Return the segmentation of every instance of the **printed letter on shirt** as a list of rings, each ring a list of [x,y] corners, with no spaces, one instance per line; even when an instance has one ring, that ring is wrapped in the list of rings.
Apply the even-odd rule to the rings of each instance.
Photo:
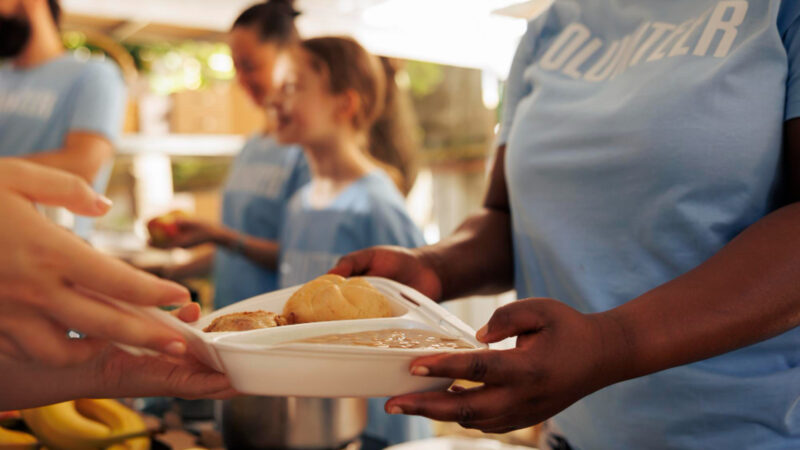
[[[720,32],[724,33],[713,56],[718,58],[722,58],[726,57],[731,48],[738,33],[738,26],[742,24],[746,16],[748,5],[747,1],[743,0],[731,0],[720,2],[717,6],[712,14],[704,31],[695,48],[693,54],[697,56],[706,56],[713,39]],[[729,19],[725,20],[723,19],[731,11]]]
[[[645,22],[631,35],[631,39],[628,45],[624,47],[624,49],[621,53],[621,57],[618,64],[616,66],[616,70],[612,73],[612,78],[615,77],[625,71],[628,67],[634,51],[644,36],[651,22]]]
[[[652,32],[648,38],[636,52],[630,62],[629,66],[631,67],[636,65],[643,57],[646,52],[667,32],[675,29],[675,25],[662,22],[655,22],[652,26]]]
[[[540,61],[540,66],[546,70],[559,70],[564,64],[590,37],[590,31],[586,26],[580,23],[573,23],[566,27],[542,57]]]
[[[604,55],[586,74],[584,79],[588,81],[597,82],[605,80],[610,77],[620,59],[625,51],[626,47],[631,40],[631,36],[627,36],[621,41],[615,41],[612,44]]]
[[[689,53],[690,49],[689,47],[685,45],[685,44],[688,39],[707,18],[711,11],[707,11],[706,13],[702,14],[682,36],[678,39],[668,55],[670,57],[686,55]]]
[[[575,79],[580,79],[583,75],[578,69],[583,64],[601,48],[603,41],[598,38],[595,38],[580,51],[564,68],[563,73]]]
[[[668,36],[652,53],[648,58],[647,61],[650,62],[659,60],[666,56],[666,49],[670,44],[690,27],[694,20],[690,20],[685,22],[681,24],[675,29]]]

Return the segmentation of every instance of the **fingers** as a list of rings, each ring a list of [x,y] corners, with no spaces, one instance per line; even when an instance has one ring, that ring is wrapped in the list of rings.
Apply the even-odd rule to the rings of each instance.
[[[534,333],[541,330],[546,324],[547,320],[543,314],[541,306],[545,300],[529,299],[531,300],[521,300],[497,309],[487,324],[477,332],[477,339],[485,343],[499,342],[507,338],[516,336],[527,333]]]
[[[3,320],[3,328],[6,335],[12,337],[17,347],[24,356],[24,359],[55,367],[64,367],[79,364],[89,360],[96,356],[104,346],[94,340],[74,339],[68,339],[66,328],[41,315],[30,309],[17,307],[11,308],[7,306],[1,311],[7,320]]]
[[[0,334],[0,363],[4,359],[10,359],[16,361],[26,361],[29,359],[27,356],[11,338],[3,334]]]
[[[90,298],[66,288],[55,292],[49,303],[48,313],[52,319],[57,321],[83,333],[89,337],[133,346],[147,348],[175,356],[182,356],[186,351],[186,345],[182,337],[179,333],[160,323],[153,320],[129,314],[101,301]]]
[[[516,354],[515,350],[499,351],[491,350],[476,351],[441,354],[419,358],[412,362],[411,373],[414,375],[468,380],[490,384],[500,384],[509,381],[517,371]]]
[[[4,185],[34,202],[54,206],[62,206],[79,215],[94,216],[104,215],[110,209],[112,204],[109,199],[97,193],[81,178],[67,172],[28,162],[16,160],[9,162],[13,165],[4,172]],[[9,161],[3,161],[4,165]]]
[[[71,236],[59,241],[63,254],[76,263],[65,266],[63,275],[71,283],[119,300],[140,305],[157,306],[183,304],[190,301],[190,296],[187,289],[175,283],[160,279],[148,273],[138,270],[123,262],[97,252],[89,246]]]
[[[509,388],[487,387],[481,387],[457,393],[445,392],[437,392],[406,395],[390,399],[385,406],[386,411],[391,414],[403,414],[418,415],[441,421],[456,422],[469,426],[475,423],[491,421],[506,415],[515,403],[515,395]]]
[[[349,254],[341,258],[333,269],[332,269],[327,273],[348,277],[362,275],[368,272],[371,267],[375,252],[373,249],[367,249]]]
[[[192,302],[172,312],[178,318],[184,322],[190,323],[196,321],[200,318],[201,312],[200,306],[196,303]]]

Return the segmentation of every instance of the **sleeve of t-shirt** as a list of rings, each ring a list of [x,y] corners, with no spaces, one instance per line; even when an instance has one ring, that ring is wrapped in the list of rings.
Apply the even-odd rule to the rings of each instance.
[[[525,72],[532,62],[535,55],[536,43],[541,33],[544,17],[540,17],[529,23],[527,31],[521,39],[516,51],[509,74],[505,84],[503,106],[500,129],[496,141],[496,146],[506,145],[509,136],[519,102],[531,93],[532,86],[525,81]]]
[[[784,1],[780,15],[778,24],[788,58],[788,69],[786,91],[785,121],[800,117],[800,2],[792,2]]]
[[[371,242],[367,242],[365,247],[381,245],[394,245],[409,248],[415,248],[424,245],[424,240],[421,232],[406,213],[395,205],[388,203],[382,203],[373,206],[370,226],[371,232],[367,234],[370,238]]]
[[[124,82],[118,69],[111,62],[97,63],[88,63],[84,73],[75,86],[73,107],[69,125],[69,131],[81,131],[97,133],[113,142],[119,137],[126,104],[126,90]]]

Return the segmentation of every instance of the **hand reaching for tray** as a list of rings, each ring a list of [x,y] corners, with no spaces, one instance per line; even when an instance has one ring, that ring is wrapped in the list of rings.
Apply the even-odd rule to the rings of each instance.
[[[50,222],[37,212],[34,203],[62,206],[82,215],[97,216],[106,213],[110,207],[109,201],[93,191],[85,182],[71,174],[20,160],[2,159],[0,163],[0,356],[23,363],[29,362],[45,366],[63,367],[88,361],[100,353],[108,342],[117,342],[179,356],[185,354],[186,346],[181,334],[152,319],[137,317],[85,294],[84,288],[131,304],[150,306],[180,304],[189,302],[189,293],[182,287],[137,270],[118,260],[99,253],[70,232]],[[88,339],[67,339],[69,329],[78,330]]]
[[[168,396],[187,398],[228,398],[237,394],[231,387],[226,376],[200,363],[190,356],[179,358],[164,356],[133,356],[111,345],[105,345],[93,359],[66,367],[46,367],[31,361],[21,362],[0,354],[0,371],[3,375],[3,382],[0,386],[0,410],[8,410],[34,407],[79,398],[106,398]],[[171,313],[184,321],[193,322],[200,317],[198,304],[189,304]]]
[[[464,427],[491,433],[503,433],[537,424],[551,417],[576,401],[602,387],[621,381],[620,368],[625,366],[624,341],[613,322],[602,314],[583,314],[555,300],[543,299],[530,299],[516,302],[498,309],[487,325],[477,333],[478,340],[487,343],[498,342],[509,337],[518,336],[516,348],[502,351],[494,350],[434,355],[417,359],[411,365],[411,375],[463,379],[481,383],[480,387],[399,396],[389,400],[385,407],[387,413],[419,415],[442,421],[457,422]]]
[[[427,254],[423,253],[421,249],[408,249],[396,246],[378,246],[349,254],[341,258],[329,273],[345,277],[362,276],[372,276],[388,278],[413,288],[435,301],[441,301],[442,295],[442,282]]]

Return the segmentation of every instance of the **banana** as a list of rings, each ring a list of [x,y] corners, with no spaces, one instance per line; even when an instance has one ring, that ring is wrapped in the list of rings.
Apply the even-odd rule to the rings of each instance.
[[[110,429],[110,435],[105,442],[113,442],[118,438],[147,433],[147,427],[139,414],[115,400],[105,399],[82,399],[75,402],[78,412],[92,419],[107,425]],[[131,450],[149,450],[150,440],[148,436],[143,436],[128,439],[110,447],[115,450],[124,448]]]
[[[0,447],[4,450],[22,450],[35,449],[38,442],[34,436],[24,432],[11,430],[1,427],[0,428]]]
[[[70,401],[32,409],[23,410],[22,415],[27,425],[36,435],[43,444],[55,450],[87,450],[99,448],[105,443],[112,433],[109,427],[81,415],[76,409],[75,402]]]
[[[124,443],[127,449],[128,450],[150,450],[151,441],[150,438],[145,436],[127,440]]]

